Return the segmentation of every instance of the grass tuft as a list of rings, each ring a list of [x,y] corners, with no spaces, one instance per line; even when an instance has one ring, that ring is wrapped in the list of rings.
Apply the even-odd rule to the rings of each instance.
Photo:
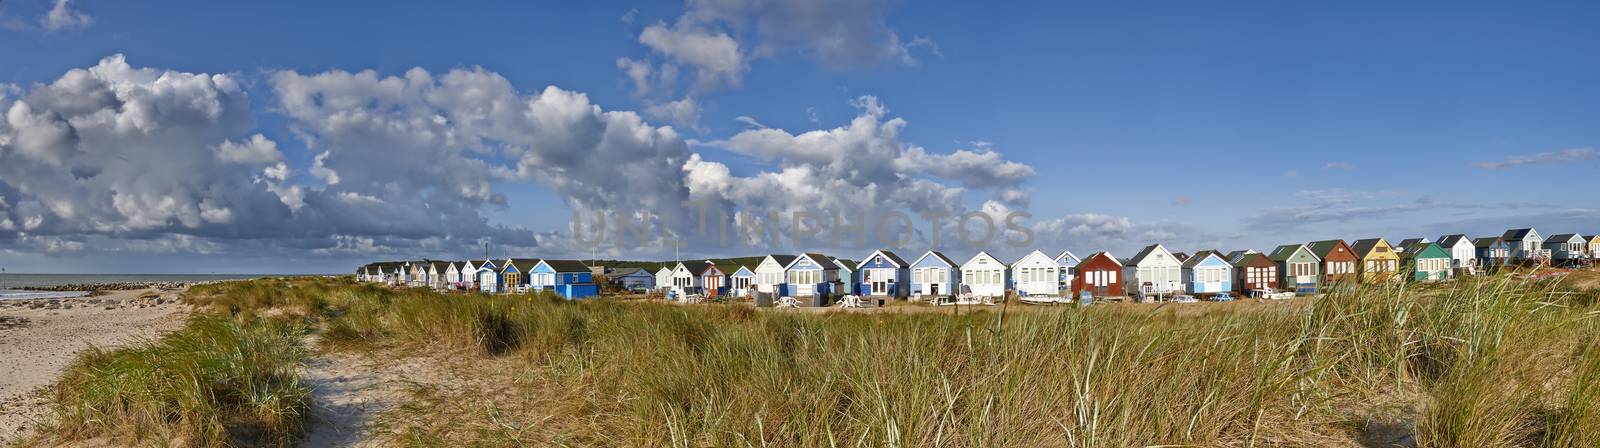
[[[54,441],[103,438],[130,443],[185,446],[290,445],[300,436],[311,402],[309,389],[301,383],[297,368],[307,352],[301,341],[303,327],[278,320],[241,320],[209,314],[192,318],[184,328],[150,343],[109,351],[93,349],[76,360],[54,387],[56,422],[48,433]]]

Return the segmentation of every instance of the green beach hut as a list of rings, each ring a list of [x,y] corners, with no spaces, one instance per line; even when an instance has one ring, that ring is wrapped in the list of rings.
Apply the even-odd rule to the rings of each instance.
[[[1290,244],[1279,246],[1267,257],[1278,265],[1281,278],[1279,283],[1281,288],[1287,289],[1292,288],[1299,295],[1309,295],[1317,293],[1320,279],[1320,260],[1305,244]]]
[[[1451,254],[1436,243],[1430,242],[1420,242],[1407,245],[1401,254],[1401,264],[1403,270],[1408,270],[1411,274],[1410,278],[1415,281],[1438,281],[1450,278],[1451,272]]]

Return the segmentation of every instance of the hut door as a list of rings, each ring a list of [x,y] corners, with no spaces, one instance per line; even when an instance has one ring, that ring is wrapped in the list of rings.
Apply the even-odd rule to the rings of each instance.
[[[1088,277],[1087,280],[1091,285],[1092,294],[1097,297],[1104,297],[1108,295],[1108,288],[1109,282],[1105,271],[1091,271],[1087,273]]]

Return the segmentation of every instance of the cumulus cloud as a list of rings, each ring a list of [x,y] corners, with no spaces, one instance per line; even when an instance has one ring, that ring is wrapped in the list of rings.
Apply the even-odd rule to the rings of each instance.
[[[49,31],[58,31],[85,28],[93,23],[93,17],[71,8],[73,0],[54,0],[52,6],[40,20],[40,26]]]
[[[134,67],[119,55],[28,89],[5,85],[0,94],[0,251],[64,254],[99,251],[189,251],[194,253],[345,257],[463,255],[491,239],[498,251],[558,256],[589,252],[575,238],[587,225],[543,231],[492,223],[487,215],[496,210],[537,208],[537,213],[605,212],[664,228],[704,254],[717,254],[738,249],[709,245],[719,234],[695,234],[695,203],[706,203],[734,214],[734,219],[792,229],[793,221],[766,222],[771,214],[838,209],[854,225],[869,208],[955,215],[969,211],[969,194],[983,202],[977,211],[991,214],[1028,203],[1024,184],[1035,170],[1005,157],[993,145],[938,153],[902,140],[901,131],[909,124],[872,96],[856,100],[857,116],[836,128],[798,131],[758,127],[704,145],[752,158],[737,171],[695,152],[673,127],[652,124],[637,112],[602,109],[582,93],[553,87],[521,92],[501,75],[478,68],[432,73],[417,68],[395,76],[370,71],[276,72],[268,76],[273,114],[283,114],[294,140],[277,140],[256,129],[249,96],[234,76]],[[525,183],[540,186],[564,202],[555,207],[511,193],[505,186]],[[635,257],[649,253],[651,247],[601,248]]]
[[[901,118],[888,116],[888,110],[877,98],[866,96],[853,102],[861,113],[846,126],[794,134],[773,127],[745,130],[717,144],[735,152],[778,164],[795,176],[818,176],[821,180],[842,182],[847,186],[883,193],[884,197],[873,199],[888,200],[900,194],[932,198],[944,197],[945,193],[929,194],[913,193],[919,189],[960,189],[993,190],[1011,203],[1023,200],[1026,196],[1015,188],[1035,173],[1028,165],[1004,159],[1000,153],[990,150],[959,150],[944,154],[931,153],[922,147],[903,142],[899,135],[908,122]],[[926,203],[914,203],[907,206],[916,211],[934,210],[947,208]],[[807,185],[818,185],[823,182],[801,182]]]
[[[1495,170],[1511,168],[1525,165],[1567,163],[1600,159],[1600,152],[1592,148],[1574,148],[1556,151],[1544,152],[1528,155],[1512,155],[1500,162],[1481,162],[1473,163],[1473,167]]]
[[[867,233],[897,239],[899,222],[885,224],[884,234],[878,234],[878,222],[889,219],[888,211],[900,211],[915,221],[914,241],[928,244],[931,230],[941,232],[944,242],[952,242],[954,219],[948,219],[936,225],[922,219],[921,215],[953,217],[969,212],[1000,213],[993,222],[1002,223],[1007,206],[1026,204],[1028,195],[1019,187],[1034,173],[1031,167],[1006,159],[994,149],[935,153],[901,139],[901,130],[909,124],[902,118],[888,116],[888,109],[875,98],[863,97],[854,102],[860,113],[847,124],[833,128],[794,133],[778,128],[754,127],[705,145],[741,154],[771,167],[747,176],[735,175],[728,166],[695,154],[683,167],[690,200],[713,203],[724,210],[738,210],[740,222],[772,225],[789,232],[797,230],[794,222],[771,222],[771,216],[791,216],[797,213],[819,213],[822,220],[815,225],[830,237],[836,226],[832,214],[839,214],[838,228],[866,226]],[[967,193],[985,194],[989,197],[976,211],[966,206]],[[860,248],[845,241],[821,241],[808,248]],[[852,229],[856,243],[877,243]]]
[[[218,146],[218,158],[225,162],[239,164],[259,164],[283,160],[283,155],[279,150],[276,143],[261,134],[254,134],[248,140],[237,143],[226,139]]]
[[[320,151],[312,171],[329,185],[325,189],[358,214],[381,210],[386,228],[404,227],[409,235],[434,235],[445,229],[483,228],[480,208],[512,206],[512,200],[491,187],[496,182],[537,182],[564,198],[570,208],[580,210],[660,209],[676,207],[684,189],[680,169],[689,156],[687,146],[672,128],[651,126],[633,112],[602,110],[583,94],[551,86],[525,95],[496,73],[476,68],[451,71],[438,76],[417,68],[398,76],[380,76],[373,71],[305,74],[289,71],[274,74],[272,84],[283,110],[299,133]],[[357,237],[377,234],[351,231],[342,233]]]
[[[804,0],[688,0],[682,22],[723,25],[750,40],[751,54],[760,57],[791,51],[813,57],[826,66],[839,67],[883,62],[916,63],[909,47],[887,23],[886,16],[891,2],[884,0],[851,1],[845,0],[808,1]],[[924,36],[912,39],[916,47],[932,47],[932,41]]]
[[[287,212],[269,192],[252,184],[250,179],[281,156],[268,139],[246,136],[253,122],[246,93],[234,77],[131,67],[120,55],[106,58],[90,69],[73,69],[52,83],[40,85],[15,100],[0,98],[6,119],[0,125],[0,183],[18,194],[19,204],[8,217],[28,231],[41,234],[181,232],[207,234],[227,233],[226,225],[244,219],[277,221]]]
[[[485,178],[492,169],[451,153],[420,151],[421,145],[461,139],[446,135],[456,131],[437,126],[439,117],[365,111],[356,102],[386,98],[398,101],[422,101],[394,88],[404,83],[304,85],[282,76],[278,85],[290,100],[281,108],[317,122],[290,121],[323,148],[309,171],[327,186],[313,189],[294,182],[293,169],[276,141],[252,130],[255,124],[248,95],[235,76],[133,67],[120,55],[103,59],[91,68],[70,70],[55,81],[25,90],[10,85],[0,88],[0,193],[9,203],[0,208],[0,246],[11,252],[72,253],[87,240],[95,251],[139,250],[163,247],[194,251],[222,248],[250,253],[297,253],[338,244],[333,235],[367,237],[401,250],[418,248],[423,241],[492,238],[512,244],[532,245],[532,232],[488,224],[477,210],[497,202]],[[375,200],[350,204],[341,195],[352,191]],[[294,93],[319,96],[309,110]],[[458,176],[419,165],[471,171]],[[362,145],[398,143],[382,148]],[[156,245],[151,241],[188,242]],[[514,164],[502,169],[514,174]]]
[[[825,67],[834,69],[867,65],[890,64],[917,65],[913,49],[941,56],[936,44],[925,36],[916,36],[906,42],[887,24],[886,17],[890,2],[886,0],[851,1],[845,0],[688,0],[682,15],[671,22],[658,22],[645,27],[639,34],[638,41],[661,59],[659,66],[627,58],[619,59],[618,64],[633,82],[637,92],[663,90],[676,82],[675,71],[681,66],[694,73],[693,89],[698,92],[741,85],[752,60],[792,54],[814,59]]]
[[[645,28],[639,36],[639,42],[664,57],[670,63],[694,68],[696,72],[696,89],[705,90],[727,86],[738,87],[742,82],[743,75],[749,66],[738,42],[726,33],[705,28],[696,24],[681,21],[673,26],[658,22]]]
[[[1338,170],[1349,170],[1354,168],[1354,165],[1348,162],[1337,161],[1335,162],[1329,162],[1324,165],[1323,169]]]
[[[702,108],[694,98],[685,98],[680,100],[648,105],[644,110],[646,116],[652,119],[665,122],[688,129],[699,129],[699,124]]]

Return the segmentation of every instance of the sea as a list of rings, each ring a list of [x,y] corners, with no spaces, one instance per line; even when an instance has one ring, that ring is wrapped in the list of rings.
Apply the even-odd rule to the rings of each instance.
[[[88,293],[75,291],[39,291],[32,288],[80,284],[102,284],[132,282],[193,282],[257,278],[274,276],[269,274],[247,275],[164,274],[26,274],[6,273],[0,275],[0,299],[32,299],[78,297]]]

